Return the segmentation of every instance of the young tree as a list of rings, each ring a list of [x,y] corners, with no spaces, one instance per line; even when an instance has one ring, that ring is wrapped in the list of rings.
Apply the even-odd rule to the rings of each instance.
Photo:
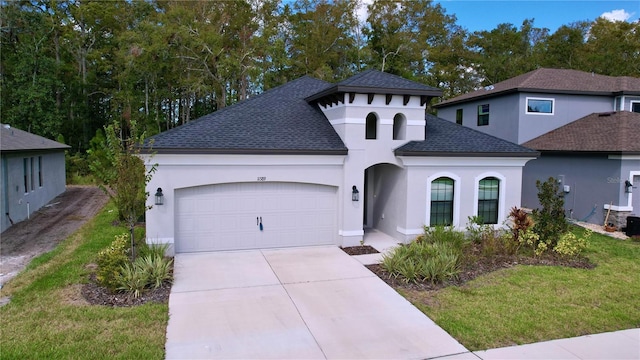
[[[90,167],[95,177],[102,182],[101,187],[115,203],[118,210],[119,218],[126,223],[130,232],[132,261],[136,256],[134,231],[135,225],[146,210],[146,200],[149,195],[146,191],[146,185],[151,179],[152,175],[155,171],[155,166],[151,166],[147,172],[144,163],[140,156],[138,145],[142,143],[145,137],[144,133],[138,134],[136,121],[129,121],[128,136],[122,136],[125,131],[117,121],[105,127],[105,141],[102,145],[103,156],[93,158]]]

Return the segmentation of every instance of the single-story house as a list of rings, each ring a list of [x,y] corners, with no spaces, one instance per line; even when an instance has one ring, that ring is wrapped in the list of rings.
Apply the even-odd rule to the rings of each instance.
[[[0,128],[1,139],[0,148],[1,155],[0,188],[2,195],[1,207],[2,211],[1,231],[5,231],[13,224],[29,218],[31,214],[65,191],[66,187],[65,166],[65,151],[70,146],[2,124]]]
[[[306,76],[152,137],[143,147],[145,163],[156,164],[157,169],[147,187],[150,208],[146,214],[148,243],[170,243],[170,251],[189,252],[332,244],[344,246],[358,245],[364,238],[364,228],[375,228],[402,242],[407,242],[423,231],[423,226],[443,224],[465,227],[469,216],[480,215],[486,223],[501,225],[512,207],[520,205],[523,165],[538,155],[536,151],[425,114],[427,104],[442,93],[439,89],[370,69],[338,83],[330,83]]]
[[[564,195],[566,215],[574,219],[604,225],[605,220],[620,229],[626,225],[626,218],[631,215],[640,217],[640,137],[640,113],[627,111],[596,113],[584,117],[529,141],[522,145],[540,151],[541,155],[538,159],[528,162],[523,171],[523,189],[522,204],[526,207],[538,207],[537,191],[535,186],[536,180],[545,180],[550,177],[556,178]]]

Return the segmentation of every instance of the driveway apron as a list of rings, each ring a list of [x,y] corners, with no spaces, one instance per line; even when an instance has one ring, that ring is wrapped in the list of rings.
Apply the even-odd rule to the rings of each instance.
[[[365,267],[335,246],[203,253],[179,254],[175,256],[174,283],[169,302],[169,321],[167,331],[166,358],[171,359],[193,359],[198,358],[235,359],[423,359],[465,353],[466,349],[448,334]]]

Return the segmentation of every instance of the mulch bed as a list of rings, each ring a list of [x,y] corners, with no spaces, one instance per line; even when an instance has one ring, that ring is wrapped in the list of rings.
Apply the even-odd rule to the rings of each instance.
[[[482,275],[501,269],[513,267],[517,265],[562,266],[574,268],[591,269],[596,266],[585,257],[565,258],[553,253],[545,254],[539,257],[531,257],[519,255],[504,255],[482,256],[482,250],[479,246],[469,247],[465,255],[474,261],[465,261],[462,269],[457,278],[440,283],[423,282],[419,283],[407,283],[401,278],[393,277],[378,264],[365,266],[392,287],[424,291],[438,290],[450,286],[459,286]],[[117,307],[130,307],[152,302],[159,303],[168,303],[169,296],[172,284],[165,284],[160,288],[147,290],[137,298],[125,293],[114,293],[96,283],[94,273],[92,273],[88,283],[83,286],[81,292],[84,298],[92,305],[103,305]],[[373,254],[379,252],[371,246],[366,245],[340,248],[346,253],[352,255]]]
[[[555,266],[560,266],[583,269],[593,269],[596,265],[591,262],[586,257],[568,258],[560,256],[554,253],[544,254],[538,257],[532,257],[520,255],[502,255],[482,256],[482,249],[478,246],[474,246],[469,248],[465,255],[474,261],[463,261],[463,267],[457,278],[440,283],[425,282],[413,283],[407,283],[401,278],[393,277],[378,264],[365,266],[389,285],[395,288],[402,288],[423,291],[427,291],[438,290],[450,286],[459,286],[480,276],[491,272],[520,265]]]
[[[360,246],[342,247],[340,248],[346,253],[350,255],[375,254],[380,252],[376,250],[376,249],[368,245],[364,245]]]
[[[91,274],[89,279],[90,281],[82,286],[81,293],[85,300],[92,305],[102,305],[116,307],[128,307],[146,304],[147,303],[168,303],[171,288],[171,284],[166,283],[156,289],[149,289],[145,291],[137,298],[130,294],[118,292],[114,293],[104,287],[97,284],[95,278],[95,274]]]

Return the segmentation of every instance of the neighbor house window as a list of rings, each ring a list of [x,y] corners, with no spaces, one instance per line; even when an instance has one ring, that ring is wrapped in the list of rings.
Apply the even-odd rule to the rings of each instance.
[[[406,120],[403,114],[397,114],[394,116],[393,127],[393,140],[404,140],[405,138],[406,126]]]
[[[371,113],[367,115],[366,119],[365,132],[366,130],[365,138],[368,139],[376,139],[377,135],[377,130],[378,120],[377,116],[373,113]]]
[[[526,107],[527,105],[526,112],[528,114],[541,114],[554,115],[554,99],[548,98],[526,98]]]
[[[32,156],[30,159],[30,179],[31,189],[32,191],[35,190],[34,171],[34,159]]]
[[[478,216],[482,224],[498,224],[498,214],[499,192],[500,180],[494,177],[488,177],[479,181],[478,208]]]
[[[28,160],[30,159],[26,158],[23,158],[23,164],[24,184],[24,193],[28,193],[28,188],[29,190],[28,184],[28,180],[29,176],[28,171],[28,164],[29,166]]]
[[[640,113],[640,101],[634,102],[636,101],[632,101],[631,104],[631,111],[633,112]]]
[[[480,126],[484,126],[489,124],[489,104],[483,104],[485,105],[480,105],[478,106],[477,125]]]
[[[431,182],[430,226],[436,226],[441,225],[450,226],[453,222],[453,209],[454,187],[454,180],[447,177],[440,177]]]
[[[456,123],[460,125],[464,124],[463,123],[463,109],[457,109],[456,112]]]
[[[42,165],[42,156],[39,156],[38,159],[38,171],[39,187],[41,187],[43,186],[43,182]]]

